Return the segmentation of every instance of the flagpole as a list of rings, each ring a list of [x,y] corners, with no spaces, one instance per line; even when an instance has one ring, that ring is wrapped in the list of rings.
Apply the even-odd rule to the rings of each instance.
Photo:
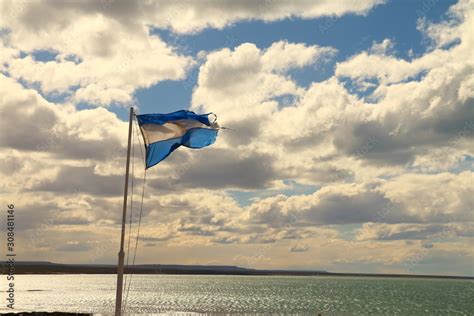
[[[128,138],[126,166],[124,193],[123,205],[122,226],[121,231],[120,250],[118,254],[117,284],[116,295],[115,316],[121,316],[122,300],[123,281],[124,265],[124,245],[125,229],[126,217],[127,203],[128,189],[129,173],[130,157],[131,147],[132,125],[134,111],[132,106],[130,109]]]

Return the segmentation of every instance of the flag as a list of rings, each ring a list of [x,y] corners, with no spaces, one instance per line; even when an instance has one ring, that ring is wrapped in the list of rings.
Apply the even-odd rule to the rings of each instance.
[[[148,169],[163,160],[175,150],[182,145],[191,148],[202,148],[210,145],[215,142],[219,128],[216,115],[212,113],[204,114],[197,114],[191,111],[181,110],[172,113],[164,114],[149,114],[137,115],[138,123],[144,139],[146,151],[146,168]]]

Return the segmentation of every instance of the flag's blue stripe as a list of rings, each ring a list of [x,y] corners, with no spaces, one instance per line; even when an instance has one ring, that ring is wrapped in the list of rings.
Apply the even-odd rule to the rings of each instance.
[[[190,128],[182,138],[182,145],[191,148],[202,148],[210,145],[214,143],[217,137],[218,131],[214,129],[200,128]]]
[[[175,138],[157,142],[151,144],[147,147],[146,156],[146,168],[149,168],[157,164],[168,156],[176,149],[182,145],[191,148],[202,148],[210,145],[214,143],[216,139],[218,131],[214,129],[200,128],[191,128],[181,137]]]
[[[179,120],[189,119],[198,121],[210,127],[211,123],[209,120],[209,114],[197,114],[191,111],[183,110],[178,111],[166,114],[149,114],[137,115],[139,125],[148,124],[157,124],[162,125],[167,122]]]
[[[146,167],[147,169],[157,164],[164,159],[169,155],[176,149],[181,145],[181,138],[176,138],[163,141],[150,144],[147,148],[146,153]]]

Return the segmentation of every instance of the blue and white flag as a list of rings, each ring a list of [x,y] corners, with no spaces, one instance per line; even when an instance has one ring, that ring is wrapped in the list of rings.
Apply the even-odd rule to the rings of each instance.
[[[197,114],[191,111],[183,110],[167,114],[151,114],[137,115],[137,119],[144,139],[146,150],[146,167],[147,169],[155,165],[164,159],[176,149],[182,145],[191,148],[202,148],[210,145],[214,143],[220,128],[216,121],[217,119],[216,115],[211,113],[205,114]]]

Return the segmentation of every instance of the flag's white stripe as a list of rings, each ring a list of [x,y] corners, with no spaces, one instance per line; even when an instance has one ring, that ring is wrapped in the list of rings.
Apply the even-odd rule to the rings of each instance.
[[[142,131],[145,137],[147,145],[157,142],[175,138],[182,137],[189,129],[198,127],[203,128],[208,128],[210,127],[198,121],[194,120],[176,120],[178,121],[167,122],[161,125],[157,124],[145,124],[141,126]]]

